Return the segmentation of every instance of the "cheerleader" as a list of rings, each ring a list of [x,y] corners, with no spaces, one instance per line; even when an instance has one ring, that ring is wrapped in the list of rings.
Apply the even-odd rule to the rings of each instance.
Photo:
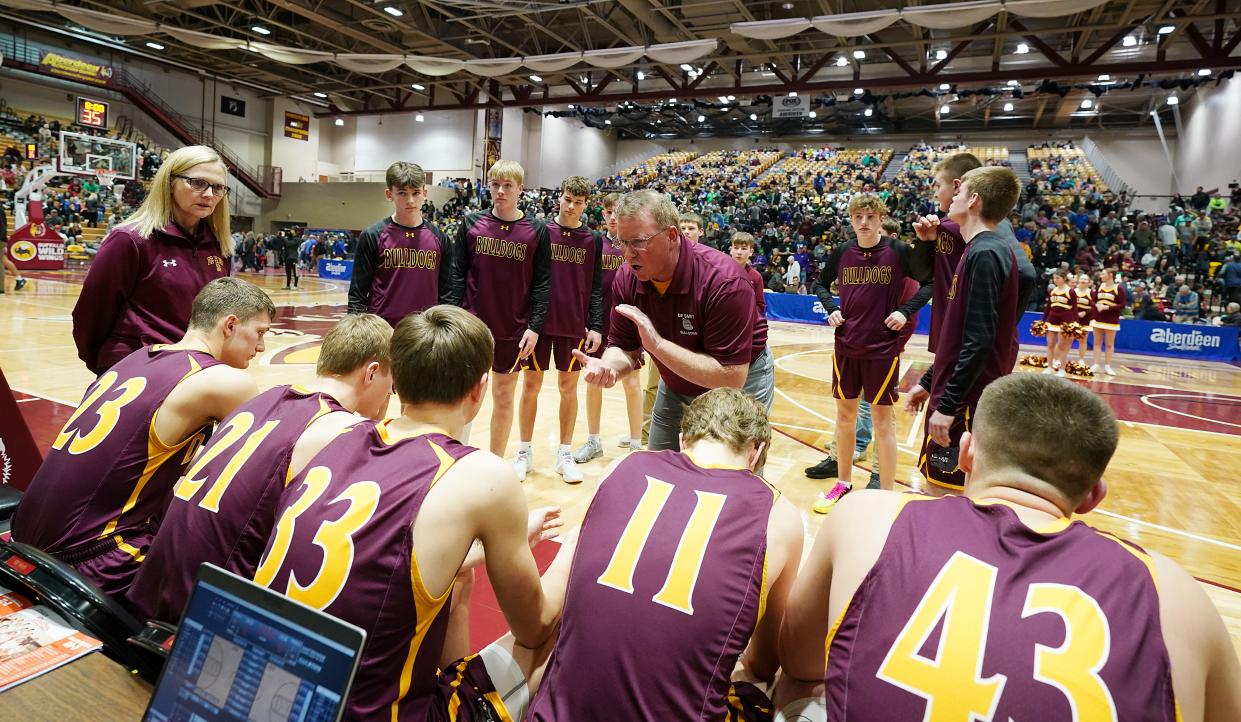
[[[1110,376],[1117,375],[1112,366],[1115,337],[1120,327],[1120,316],[1128,301],[1125,286],[1115,283],[1115,270],[1109,268],[1102,271],[1100,285],[1093,293],[1094,312],[1091,325],[1095,332],[1095,340],[1092,371],[1097,375],[1101,371]],[[1100,353],[1102,347],[1106,347],[1104,364],[1100,367]]]
[[[1043,319],[1046,324],[1048,351],[1048,366],[1043,373],[1053,373],[1063,378],[1066,374],[1063,367],[1066,360],[1071,342],[1062,332],[1064,326],[1076,320],[1076,310],[1071,288],[1068,284],[1065,273],[1057,271],[1053,275],[1054,286],[1048,293]]]
[[[1082,273],[1077,278],[1077,286],[1071,290],[1076,310],[1076,322],[1085,329],[1085,334],[1081,339],[1077,339],[1079,349],[1078,362],[1084,366],[1093,313],[1092,282],[1088,274]],[[1070,347],[1066,352],[1070,351],[1074,339],[1069,340]]]

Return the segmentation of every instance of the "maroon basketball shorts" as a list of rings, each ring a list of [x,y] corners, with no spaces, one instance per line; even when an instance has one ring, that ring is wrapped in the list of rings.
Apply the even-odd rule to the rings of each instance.
[[[747,682],[738,681],[733,683],[727,695],[726,699],[729,715],[725,718],[730,721],[743,722],[770,722],[774,715],[774,706],[766,694],[757,687]]]
[[[897,381],[897,371],[899,367],[899,355],[888,359],[859,359],[833,354],[833,369],[832,392],[837,399],[855,399],[862,397],[874,405],[892,405],[898,400]]]
[[[504,339],[496,338],[494,342],[494,349],[492,371],[498,373],[510,373],[520,370],[519,353],[520,337],[513,339]]]
[[[924,426],[924,436],[922,449],[919,458],[919,472],[931,483],[942,488],[958,492],[963,491],[965,484],[965,473],[960,468],[959,463],[960,441],[963,434],[970,430],[974,410],[967,406],[954,419],[949,431],[950,445],[946,447],[940,446],[931,439],[929,433],[929,422],[933,409],[928,409]]]
[[[136,575],[154,536],[154,530],[132,529],[95,542],[52,554],[72,566],[109,596],[119,600],[123,600]]]
[[[532,370],[541,371],[550,370],[549,362],[554,361],[556,370],[568,372],[581,370],[581,364],[571,355],[574,349],[585,351],[585,337],[574,338],[569,337],[540,335],[533,354],[520,362],[519,367],[523,370]]]

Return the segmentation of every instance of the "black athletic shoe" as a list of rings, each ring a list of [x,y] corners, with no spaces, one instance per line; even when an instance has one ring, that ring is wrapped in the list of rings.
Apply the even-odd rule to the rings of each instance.
[[[880,480],[880,476],[878,470],[872,470],[866,489],[881,489]]]
[[[829,455],[824,460],[817,464],[804,470],[805,475],[809,478],[814,479],[823,479],[836,477],[838,474],[838,464],[837,459],[833,456]]]
[[[15,291],[23,289],[27,283],[27,279],[23,278],[18,278],[15,283]]]

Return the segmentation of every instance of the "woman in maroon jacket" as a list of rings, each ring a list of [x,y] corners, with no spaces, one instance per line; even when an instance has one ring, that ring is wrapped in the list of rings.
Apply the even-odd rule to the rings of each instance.
[[[101,245],[87,275],[73,313],[73,334],[79,356],[93,373],[100,374],[133,351],[155,343],[173,343],[186,333],[193,298],[210,280],[231,274],[233,247],[229,223],[228,172],[217,152],[206,146],[187,146],[168,155],[153,180],[149,193],[139,210],[114,229]]]

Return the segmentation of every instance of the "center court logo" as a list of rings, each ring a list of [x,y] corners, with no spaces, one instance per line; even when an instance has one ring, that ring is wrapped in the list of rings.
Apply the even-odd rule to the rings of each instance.
[[[1190,351],[1199,351],[1212,348],[1217,349],[1221,347],[1221,336],[1207,334],[1197,330],[1186,332],[1178,332],[1168,328],[1159,327],[1151,330],[1150,339],[1152,343],[1166,344],[1167,350]]]

